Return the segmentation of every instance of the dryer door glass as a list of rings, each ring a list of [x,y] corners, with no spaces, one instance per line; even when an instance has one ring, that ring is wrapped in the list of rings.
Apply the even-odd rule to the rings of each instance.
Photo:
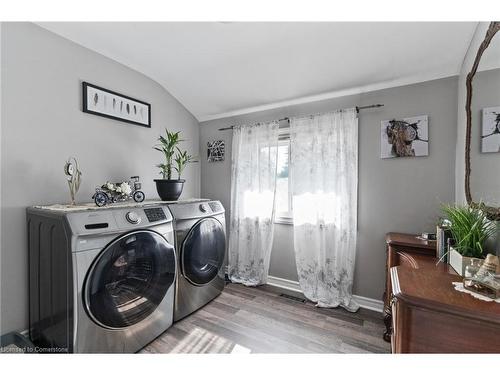
[[[190,230],[186,236],[182,245],[182,252],[181,259],[183,274],[190,282],[196,285],[202,285],[207,283],[214,279],[223,266],[226,246],[224,227],[218,220],[211,218],[206,218],[197,222]]]
[[[174,248],[158,233],[150,231],[137,231],[125,235],[112,242],[102,251],[93,264],[88,274],[84,289],[85,303],[88,312],[95,322],[107,328],[124,328],[140,322],[154,312],[157,307],[161,302],[170,286],[174,283],[175,275],[175,255]]]

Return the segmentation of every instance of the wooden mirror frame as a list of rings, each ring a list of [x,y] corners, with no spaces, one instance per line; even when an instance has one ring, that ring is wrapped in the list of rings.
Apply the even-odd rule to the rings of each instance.
[[[467,91],[466,102],[466,130],[465,153],[465,194],[468,205],[479,208],[484,211],[487,216],[490,220],[500,220],[500,207],[487,206],[486,204],[473,201],[470,186],[471,165],[470,154],[471,139],[472,119],[471,107],[472,99],[472,82],[478,68],[482,56],[484,52],[488,47],[495,34],[500,30],[500,22],[491,22],[487,31],[485,37],[478,50],[471,70],[466,77],[466,87]]]

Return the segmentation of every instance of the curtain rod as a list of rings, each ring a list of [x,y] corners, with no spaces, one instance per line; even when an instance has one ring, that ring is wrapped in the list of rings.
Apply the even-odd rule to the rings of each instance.
[[[383,104],[374,104],[373,105],[359,106],[354,107],[359,114],[360,109],[361,110],[375,108],[383,107],[385,105]],[[230,130],[234,128],[234,126],[230,126],[230,127],[219,128],[218,131]],[[290,119],[289,117],[285,117],[277,120],[275,120],[279,122],[282,121],[290,121]]]

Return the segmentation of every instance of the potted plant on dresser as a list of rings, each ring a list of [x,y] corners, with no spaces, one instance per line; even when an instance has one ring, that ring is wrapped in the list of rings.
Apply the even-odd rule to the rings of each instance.
[[[157,191],[160,197],[164,201],[174,201],[178,199],[182,192],[185,180],[181,178],[182,173],[187,165],[196,161],[194,157],[179,148],[179,144],[183,141],[180,137],[180,132],[171,132],[166,129],[166,137],[160,135],[158,139],[160,143],[153,148],[162,153],[165,158],[165,162],[157,165],[163,178],[154,180],[156,184]],[[177,179],[172,179],[172,174],[174,170],[177,174]]]
[[[484,247],[488,238],[493,235],[496,230],[495,224],[488,220],[484,212],[480,209],[468,206],[448,205],[444,205],[442,209],[450,222],[449,228],[454,242],[449,249],[449,263],[452,267],[459,275],[464,276],[465,268],[473,259],[484,259],[485,255],[485,251]]]

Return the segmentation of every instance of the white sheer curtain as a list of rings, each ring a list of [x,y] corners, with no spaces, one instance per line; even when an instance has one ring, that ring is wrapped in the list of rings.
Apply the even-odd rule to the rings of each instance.
[[[231,281],[244,284],[248,286],[254,286],[266,283],[268,274],[273,235],[274,204],[275,194],[279,127],[277,122],[236,127],[233,129],[231,182],[231,201],[228,273]]]
[[[316,303],[320,307],[334,307],[341,306],[350,311],[356,311],[359,307],[352,298],[352,288],[356,246],[357,216],[358,152],[358,128],[356,109],[348,109],[320,115],[291,119],[290,129],[291,151],[291,184],[293,200],[294,242],[298,275],[301,288],[305,296]]]

